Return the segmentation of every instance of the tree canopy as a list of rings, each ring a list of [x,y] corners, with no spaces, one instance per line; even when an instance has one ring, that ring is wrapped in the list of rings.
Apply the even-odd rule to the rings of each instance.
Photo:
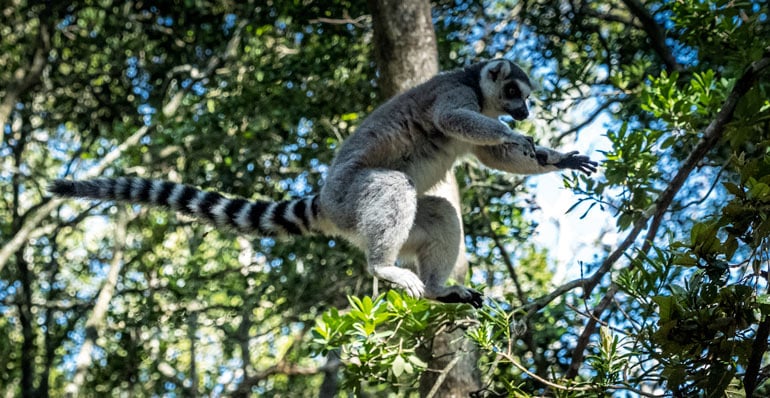
[[[316,192],[337,147],[383,99],[370,2],[316,0],[299,2],[202,0],[156,2],[97,0],[50,2],[12,0],[0,6],[0,336],[0,391],[6,396],[118,395],[229,396],[433,395],[436,390],[419,388],[420,375],[434,372],[437,386],[458,361],[473,361],[479,386],[475,396],[765,396],[770,394],[770,317],[770,27],[766,1],[628,0],[590,1],[436,1],[431,3],[441,69],[453,69],[485,58],[506,57],[522,65],[537,83],[530,119],[510,125],[548,145],[584,151],[603,163],[598,177],[563,172],[560,185],[491,171],[469,158],[457,167],[470,272],[465,277],[488,297],[483,310],[413,299],[380,283],[376,296],[362,255],[344,242],[322,237],[285,240],[239,236],[160,209],[56,199],[45,191],[51,179],[130,175],[173,180],[250,198],[277,200]],[[479,355],[456,355],[443,370],[429,367],[434,336],[458,329]],[[555,196],[561,200],[560,229],[548,222],[543,207]],[[582,241],[560,251],[547,234]]]

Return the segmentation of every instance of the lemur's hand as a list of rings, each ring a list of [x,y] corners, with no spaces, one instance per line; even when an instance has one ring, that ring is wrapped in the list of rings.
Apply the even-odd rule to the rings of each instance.
[[[562,155],[558,161],[554,161],[553,159],[548,159],[550,153],[546,151],[538,151],[536,156],[539,164],[544,166],[550,164],[562,169],[568,168],[577,170],[589,175],[597,171],[598,163],[591,160],[588,156],[580,155],[578,151],[573,151]]]
[[[576,150],[565,155],[563,159],[556,163],[555,166],[562,169],[566,168],[579,170],[587,175],[590,175],[597,170],[598,163],[596,161],[592,161],[588,156],[580,155]]]

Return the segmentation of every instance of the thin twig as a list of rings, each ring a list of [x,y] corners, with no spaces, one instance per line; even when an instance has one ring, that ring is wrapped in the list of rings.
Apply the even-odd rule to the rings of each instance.
[[[522,306],[522,309],[527,310],[527,317],[530,317],[554,300],[568,292],[577,288],[582,288],[589,280],[585,278],[581,278],[563,284],[554,289],[552,292],[547,295],[543,296],[528,304]]]
[[[364,22],[372,16],[366,14],[352,19],[349,15],[342,18],[331,18],[321,17],[309,20],[308,22],[313,23],[320,23],[336,25],[342,25],[351,24],[357,27],[365,27],[366,25]]]
[[[727,166],[732,160],[728,157],[728,158],[719,170],[714,179],[714,180],[709,189],[702,197],[689,202],[680,206],[672,211],[680,211],[691,206],[701,204],[709,197],[715,188],[718,184],[721,176]]]
[[[611,105],[619,100],[608,100],[599,106],[582,122],[569,129],[562,133],[551,141],[554,145],[560,143],[563,139],[572,134],[576,133],[585,127],[590,124],[603,112]]]
[[[613,284],[606,294],[592,312],[591,317],[587,320],[586,325],[583,331],[576,342],[576,346],[573,350],[573,353],[569,368],[565,375],[566,379],[574,379],[578,374],[579,369],[583,362],[586,348],[590,342],[590,338],[593,334],[597,326],[597,322],[601,317],[603,313],[613,300],[614,295],[617,291],[617,286]]]
[[[523,372],[536,381],[546,386],[557,390],[573,392],[577,392],[582,391],[582,392],[595,390],[595,387],[591,386],[573,387],[561,385],[545,379],[530,371],[525,367],[516,361],[513,357],[506,354],[502,352],[497,352],[497,355],[503,357],[516,368]]]

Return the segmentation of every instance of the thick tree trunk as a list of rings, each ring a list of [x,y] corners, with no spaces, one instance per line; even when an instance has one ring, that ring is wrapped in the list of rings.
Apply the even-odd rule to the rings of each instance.
[[[369,0],[368,5],[372,16],[374,28],[374,54],[380,74],[378,81],[380,92],[385,99],[427,80],[438,72],[438,63],[436,39],[432,23],[430,5],[426,0]]]
[[[380,74],[378,82],[383,98],[387,98],[427,80],[438,72],[438,58],[435,34],[432,23],[430,4],[428,0],[369,0],[368,4],[372,15],[374,30],[374,55]],[[420,385],[420,396],[449,397],[468,396],[469,393],[480,389],[480,378],[477,368],[478,352],[467,339],[461,338],[463,332],[459,330],[451,333],[444,333],[434,338],[432,352],[428,359],[429,368],[435,370],[443,370],[439,373],[428,371],[423,373]],[[442,183],[433,189],[430,194],[444,197],[452,203],[460,219],[461,215],[457,182],[451,169]],[[457,243],[460,247],[460,253],[453,274],[455,280],[463,282],[468,269],[463,238]]]

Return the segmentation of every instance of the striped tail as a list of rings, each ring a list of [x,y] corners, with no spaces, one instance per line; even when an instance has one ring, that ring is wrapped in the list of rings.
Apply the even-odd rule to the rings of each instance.
[[[320,233],[318,200],[316,195],[288,201],[271,202],[267,201],[251,201],[241,198],[230,199],[216,192],[207,192],[191,186],[167,181],[128,177],[121,177],[114,179],[98,179],[82,181],[55,180],[48,188],[49,192],[62,197],[77,197],[161,206],[200,218],[218,227],[231,228],[243,233],[264,236],[301,235]]]

